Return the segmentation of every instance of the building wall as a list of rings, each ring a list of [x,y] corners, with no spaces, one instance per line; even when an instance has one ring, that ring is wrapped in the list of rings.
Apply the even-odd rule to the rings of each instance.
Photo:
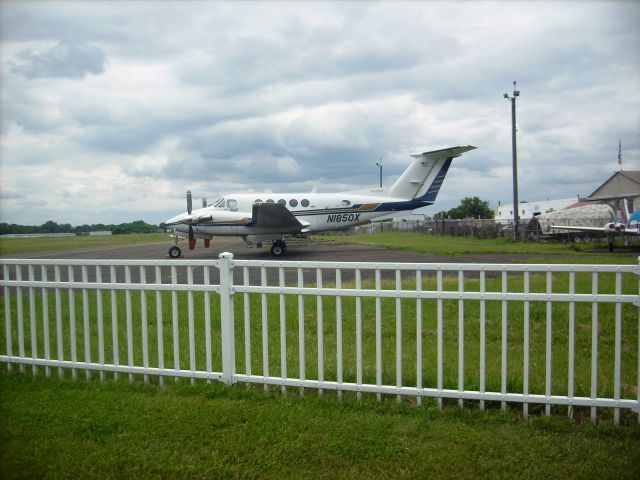
[[[561,210],[579,201],[580,200],[574,197],[563,199],[538,201],[522,203],[519,206],[519,218],[523,220],[530,220],[535,214],[542,213],[549,213],[554,211]],[[496,223],[507,224],[513,222],[513,204],[502,204],[494,209],[494,214]]]
[[[640,196],[640,172],[636,171],[621,171],[615,173],[593,192],[588,199],[614,199],[636,197]]]

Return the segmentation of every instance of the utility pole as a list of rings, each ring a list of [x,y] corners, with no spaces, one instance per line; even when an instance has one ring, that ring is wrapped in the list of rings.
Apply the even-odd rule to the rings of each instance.
[[[379,159],[380,161],[375,164],[379,167],[379,183],[381,189],[382,187],[382,168],[383,166],[381,161],[381,157],[379,157]]]
[[[504,93],[503,97],[511,101],[512,133],[512,161],[513,183],[514,221],[513,238],[518,239],[519,216],[518,209],[519,211],[518,193],[517,170],[517,164],[516,125],[516,98],[520,95],[520,91],[516,89],[516,81],[513,82],[514,89],[512,98],[508,93]]]

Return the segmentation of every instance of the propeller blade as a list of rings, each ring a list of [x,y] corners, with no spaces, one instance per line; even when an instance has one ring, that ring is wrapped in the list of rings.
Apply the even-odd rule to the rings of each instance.
[[[189,239],[188,243],[189,245],[189,249],[192,250],[195,248],[196,244],[196,240],[194,236],[193,228],[191,223],[189,223],[189,229],[188,231],[189,235]]]
[[[186,195],[187,203],[187,212],[190,216],[192,212],[192,196],[191,191],[187,191]]]

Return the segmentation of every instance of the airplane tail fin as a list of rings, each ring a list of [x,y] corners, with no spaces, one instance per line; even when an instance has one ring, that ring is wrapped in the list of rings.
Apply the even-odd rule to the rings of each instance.
[[[475,147],[469,145],[455,147],[412,155],[415,159],[390,189],[390,196],[399,198],[416,200],[433,203],[438,195],[441,186],[450,166],[452,159],[457,157],[468,151],[475,149]]]
[[[623,224],[628,225],[629,223],[629,217],[630,217],[628,209],[627,199],[625,198],[624,198],[620,200],[621,204],[621,210],[620,208],[621,215],[621,219]]]

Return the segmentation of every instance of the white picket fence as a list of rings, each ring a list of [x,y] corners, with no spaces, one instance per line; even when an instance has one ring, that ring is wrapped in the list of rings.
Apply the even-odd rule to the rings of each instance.
[[[526,418],[532,405],[542,405],[549,416],[553,406],[566,406],[571,417],[575,407],[589,407],[591,419],[596,422],[599,408],[613,409],[613,422],[619,423],[621,409],[640,414],[640,333],[638,265],[597,265],[351,263],[236,260],[227,252],[216,260],[43,260],[1,259],[5,350],[0,359],[10,369],[31,367],[34,374],[70,371],[74,379],[83,370],[88,380],[96,370],[103,381],[106,373],[127,374],[131,382],[139,374],[148,382],[155,375],[161,385],[166,377],[217,380],[229,385],[240,382],[279,386],[283,392],[292,387],[323,391],[354,392],[359,399],[365,393],[412,398],[419,405],[423,397],[434,397],[442,408],[444,399],[455,399],[461,406],[470,402],[484,408],[486,402],[521,404]],[[590,342],[589,355],[575,352],[578,344]]]

